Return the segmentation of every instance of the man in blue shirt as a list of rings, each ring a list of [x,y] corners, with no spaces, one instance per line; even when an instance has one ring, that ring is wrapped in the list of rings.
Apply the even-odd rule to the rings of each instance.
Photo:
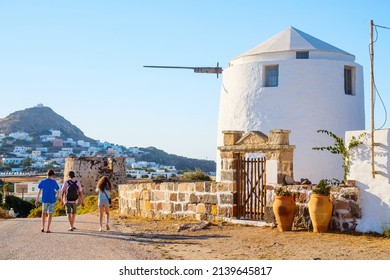
[[[39,190],[35,202],[36,208],[39,205],[38,200],[42,191],[42,212],[41,223],[42,225],[41,232],[45,232],[45,226],[46,218],[48,215],[47,233],[51,233],[50,228],[52,218],[52,214],[54,210],[54,206],[56,201],[59,188],[58,183],[53,179],[54,175],[54,172],[51,168],[47,173],[47,178],[41,181],[38,186]]]

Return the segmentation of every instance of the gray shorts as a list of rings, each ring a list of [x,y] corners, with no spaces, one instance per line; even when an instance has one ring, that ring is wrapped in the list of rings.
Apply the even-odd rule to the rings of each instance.
[[[67,203],[69,202],[65,203],[65,207],[66,213],[67,215],[72,214],[76,214],[77,207],[77,203]]]

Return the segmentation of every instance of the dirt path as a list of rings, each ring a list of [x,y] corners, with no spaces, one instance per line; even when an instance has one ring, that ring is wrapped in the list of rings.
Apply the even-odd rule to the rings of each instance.
[[[187,229],[178,232],[179,227],[185,221],[157,221],[134,219],[119,219],[112,222],[112,230],[98,233],[98,220],[96,215],[89,214],[77,216],[76,224],[77,230],[73,232],[68,232],[68,223],[66,217],[55,217],[53,221],[52,230],[50,234],[40,232],[40,219],[13,219],[0,221],[0,260],[69,260],[73,259],[88,260],[233,260],[311,260],[315,259],[328,260],[390,260],[390,238],[386,238],[367,234],[363,235],[335,233],[329,233],[317,234],[305,231],[281,232],[269,227],[258,227],[227,224],[213,225],[198,231],[191,231]],[[194,224],[197,222],[188,222]]]

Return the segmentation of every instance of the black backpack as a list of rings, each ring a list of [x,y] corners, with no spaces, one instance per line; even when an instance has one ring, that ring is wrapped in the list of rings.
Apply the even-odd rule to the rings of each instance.
[[[67,191],[66,196],[67,201],[75,201],[79,198],[79,194],[78,190],[77,181],[73,182],[72,180],[68,180],[67,183],[68,183],[68,187]]]

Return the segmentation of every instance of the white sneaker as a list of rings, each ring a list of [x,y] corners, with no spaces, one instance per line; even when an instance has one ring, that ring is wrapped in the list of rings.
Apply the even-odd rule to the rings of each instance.
[[[99,232],[103,231],[102,230],[101,226],[99,229]]]

